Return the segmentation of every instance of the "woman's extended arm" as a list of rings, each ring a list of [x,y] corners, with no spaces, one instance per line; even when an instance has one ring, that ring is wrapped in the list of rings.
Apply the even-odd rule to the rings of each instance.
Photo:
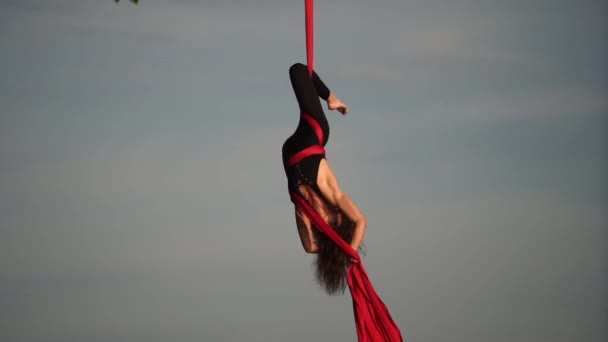
[[[339,208],[355,224],[355,230],[350,244],[353,249],[357,251],[364,237],[367,225],[367,221],[359,209],[350,198],[350,197],[341,190],[337,180],[326,159],[322,159],[319,165],[318,177],[317,184],[323,195],[330,204]]]
[[[337,205],[351,221],[353,221],[355,225],[353,236],[350,244],[353,249],[357,251],[364,237],[365,231],[367,226],[367,222],[365,218],[357,207],[347,194],[340,192],[335,194],[335,200]]]

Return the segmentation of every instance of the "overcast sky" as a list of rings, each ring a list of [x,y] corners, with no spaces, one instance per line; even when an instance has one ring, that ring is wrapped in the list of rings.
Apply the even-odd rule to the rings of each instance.
[[[3,342],[239,342],[355,341],[356,337],[350,295],[328,297],[313,280],[312,258],[300,246],[281,162],[281,145],[297,126],[298,111],[286,71],[293,62],[305,62],[304,3],[300,0],[141,0],[139,5],[109,0],[0,0],[0,337]],[[607,178],[607,30],[605,1],[517,0],[327,0],[315,2],[315,68],[330,88],[352,108],[348,116],[327,112],[332,131],[326,154],[341,183],[368,218],[366,269],[407,342],[604,342],[608,337]]]

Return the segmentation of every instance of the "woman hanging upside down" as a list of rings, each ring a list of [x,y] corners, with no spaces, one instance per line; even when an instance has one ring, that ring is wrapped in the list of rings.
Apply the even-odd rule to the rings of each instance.
[[[322,108],[319,97],[326,101],[329,110],[337,110],[343,115],[348,114],[348,107],[333,94],[322,81],[314,70],[310,76],[307,66],[299,62],[290,67],[289,74],[291,82],[300,110],[300,120],[295,132],[284,142],[282,149],[283,163],[288,181],[289,191],[304,199],[355,251],[359,251],[367,225],[366,219],[348,196],[342,191],[336,178],[325,157],[324,147],[328,141],[329,125]],[[327,236],[319,231],[305,214],[295,206],[295,217],[298,231],[304,250],[308,253],[316,254],[316,278],[329,294],[343,292],[347,284],[346,279],[347,268],[351,261],[349,256]]]

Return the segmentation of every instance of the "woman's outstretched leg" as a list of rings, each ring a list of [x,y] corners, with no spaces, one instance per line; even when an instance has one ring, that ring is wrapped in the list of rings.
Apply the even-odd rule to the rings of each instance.
[[[299,63],[294,63],[289,70],[289,74],[292,86],[301,111],[314,116],[320,115],[324,115],[319,96],[326,101],[330,95],[330,91],[328,88],[319,77],[314,70],[311,78],[306,65]]]
[[[344,115],[348,113],[348,107],[332,93],[321,79],[314,69],[311,76],[306,65],[299,63],[295,63],[290,67],[289,71],[291,83],[301,111],[314,116],[324,115],[319,99],[319,97],[326,101],[329,110],[337,110]]]

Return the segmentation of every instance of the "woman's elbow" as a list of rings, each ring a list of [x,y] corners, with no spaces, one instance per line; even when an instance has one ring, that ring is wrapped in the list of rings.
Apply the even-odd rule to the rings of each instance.
[[[365,230],[367,227],[367,219],[363,216],[361,216],[354,221],[356,227],[362,230]]]
[[[316,245],[312,246],[304,247],[304,251],[309,254],[318,254],[319,252],[319,247]]]
[[[318,245],[315,243],[311,243],[309,244],[305,244],[307,245],[303,246],[306,253],[311,254],[317,254],[319,250]]]

